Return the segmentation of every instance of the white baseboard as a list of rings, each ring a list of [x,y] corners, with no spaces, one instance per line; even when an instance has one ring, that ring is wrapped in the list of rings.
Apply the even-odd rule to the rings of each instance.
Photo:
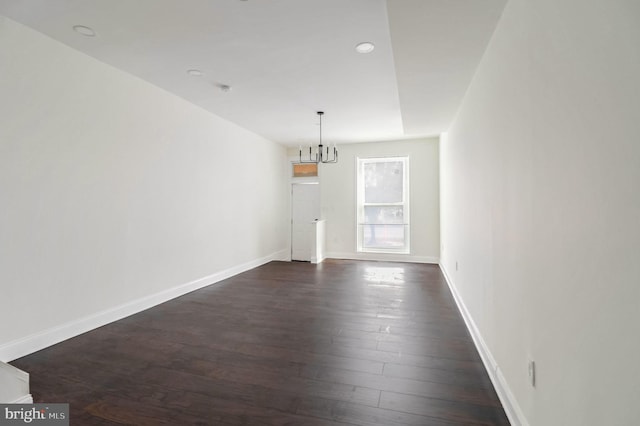
[[[9,403],[13,404],[22,403],[31,403],[33,399],[30,393],[29,382],[29,374],[26,372],[4,362],[0,362],[0,403]]]
[[[426,263],[435,264],[439,263],[439,257],[419,256],[404,254],[373,253],[353,253],[327,252],[325,258],[339,259],[356,260],[385,261],[394,262]]]
[[[183,295],[223,280],[274,260],[285,260],[288,255],[287,250],[282,250],[268,255],[224,270],[210,275],[124,304],[69,322],[53,327],[44,330],[4,344],[0,346],[0,361],[7,362],[14,360],[94,329],[145,310]]]
[[[33,402],[33,398],[31,394],[28,394],[11,402],[11,404],[32,404]]]
[[[496,361],[484,340],[471,315],[459,294],[443,265],[439,265],[460,312],[469,331],[487,372],[512,426],[530,426],[511,390]]]

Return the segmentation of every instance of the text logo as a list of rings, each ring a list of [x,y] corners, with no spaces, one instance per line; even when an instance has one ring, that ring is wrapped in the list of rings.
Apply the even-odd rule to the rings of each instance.
[[[0,426],[11,425],[31,425],[46,426],[50,425],[57,426],[69,426],[69,404],[41,404],[0,404]]]

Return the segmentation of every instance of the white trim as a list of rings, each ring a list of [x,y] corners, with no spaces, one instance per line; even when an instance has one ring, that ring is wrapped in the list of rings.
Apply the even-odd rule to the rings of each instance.
[[[288,174],[291,184],[296,183],[320,183],[320,172],[321,168],[318,166],[318,176],[300,177],[293,177],[293,164],[299,164],[299,157],[294,157],[290,156],[288,159],[289,163]]]
[[[288,255],[287,250],[281,250],[271,254],[224,270],[196,280],[110,308],[82,318],[49,328],[7,343],[0,346],[0,360],[6,362],[19,358],[107,324],[140,312],[183,295],[223,280],[274,260],[285,260]]]
[[[326,220],[317,220],[313,222],[312,230],[312,246],[310,262],[314,264],[320,263],[325,260],[326,244]]]
[[[440,264],[440,268],[443,274],[459,310],[469,331],[487,372],[510,422],[514,426],[530,426],[523,412],[511,390],[496,361],[484,340],[471,315],[445,269],[444,265]]]
[[[33,404],[33,398],[31,394],[27,394],[9,403],[12,404]]]
[[[4,362],[0,362],[0,371],[4,375],[8,375],[20,381],[29,384],[29,373],[26,372],[12,365],[8,364]]]
[[[382,261],[397,262],[423,263],[438,264],[439,262],[439,258],[430,256],[419,256],[403,254],[379,253],[373,253],[369,252],[365,253],[332,252],[327,252],[325,258],[356,260]]]
[[[0,361],[0,384],[3,388],[0,394],[3,394],[2,398],[14,398],[22,393],[25,393],[14,400],[8,401],[4,400],[0,400],[0,402],[5,403],[17,404],[18,403],[32,403],[33,399],[29,391],[29,373],[9,364]]]
[[[358,253],[364,253],[409,254],[411,246],[411,225],[410,215],[411,211],[410,202],[410,157],[408,154],[401,156],[369,157],[356,157],[356,247]],[[395,248],[365,248],[363,242],[364,238],[365,206],[402,206],[403,210],[403,220],[405,228],[405,235],[403,247]],[[368,163],[377,163],[398,162],[399,160],[403,165],[403,191],[402,202],[388,203],[366,203],[364,197],[365,197],[364,166]],[[399,224],[386,224],[389,225],[401,225]]]

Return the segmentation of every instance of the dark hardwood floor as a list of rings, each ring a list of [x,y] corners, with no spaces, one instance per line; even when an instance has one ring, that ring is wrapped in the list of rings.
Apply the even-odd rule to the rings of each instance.
[[[321,264],[273,262],[12,362],[17,367],[29,372],[35,402],[70,402],[71,425],[133,424],[138,425],[396,425],[509,425],[507,419],[441,273],[436,265],[328,260]]]

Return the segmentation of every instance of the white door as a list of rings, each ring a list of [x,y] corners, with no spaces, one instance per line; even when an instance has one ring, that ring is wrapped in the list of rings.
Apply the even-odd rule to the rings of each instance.
[[[292,260],[303,261],[311,261],[311,256],[312,233],[314,229],[313,223],[316,219],[320,219],[320,185],[316,183],[314,184],[292,184],[292,239],[291,243],[292,249]]]

